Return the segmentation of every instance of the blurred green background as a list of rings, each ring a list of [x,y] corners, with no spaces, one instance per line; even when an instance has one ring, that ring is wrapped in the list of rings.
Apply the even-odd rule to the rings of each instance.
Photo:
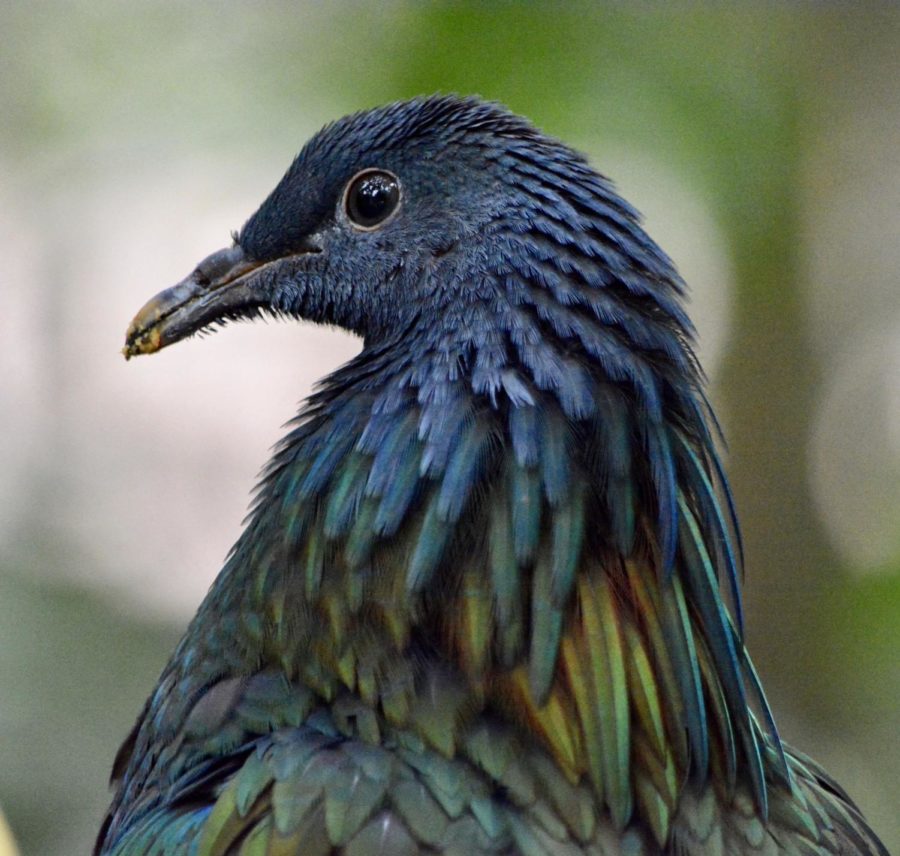
[[[523,5],[96,3],[4,3],[0,9],[0,369],[0,803],[26,854],[86,853],[107,802],[106,779],[114,753],[237,533],[256,472],[310,383],[359,347],[345,335],[304,325],[242,325],[127,366],[118,354],[127,321],[147,297],[184,275],[254,210],[309,134],[331,118],[377,103],[434,91],[474,92],[502,101],[583,150],[647,216],[648,227],[689,280],[713,395],[731,445],[728,460],[747,543],[746,601],[749,643],[785,738],[820,760],[857,800],[890,849],[900,848],[900,103],[900,8],[889,4]]]

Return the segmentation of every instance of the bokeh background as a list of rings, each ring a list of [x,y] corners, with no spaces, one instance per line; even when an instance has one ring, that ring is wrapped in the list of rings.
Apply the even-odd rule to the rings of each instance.
[[[649,230],[675,259],[690,284],[713,396],[730,442],[728,462],[745,531],[748,640],[785,738],[818,758],[856,798],[891,849],[900,848],[900,7],[889,4],[566,5],[89,3],[60,1],[0,5],[0,802],[25,854],[85,854],[107,803],[106,779],[113,755],[237,533],[256,472],[313,381],[357,351],[357,342],[335,331],[288,324],[241,325],[126,365],[118,353],[127,321],[146,298],[183,276],[206,253],[225,244],[278,179],[306,137],[329,119],[377,103],[433,91],[475,92],[502,101],[583,150],[646,215]]]

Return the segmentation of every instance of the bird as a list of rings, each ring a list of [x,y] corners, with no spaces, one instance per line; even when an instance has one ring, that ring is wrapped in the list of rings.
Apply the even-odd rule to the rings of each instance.
[[[266,316],[337,326],[363,339],[360,354],[327,376],[302,406],[260,477],[245,527],[113,762],[112,799],[94,854],[347,854],[678,854],[887,854],[851,798],[815,761],[782,742],[745,642],[740,591],[743,557],[738,520],[722,459],[721,431],[708,398],[681,275],[641,225],[640,215],[583,156],[501,105],[472,96],[434,95],[358,112],[327,125],[304,146],[284,176],[231,242],[140,309],[126,333],[125,358],[150,353],[232,322]]]

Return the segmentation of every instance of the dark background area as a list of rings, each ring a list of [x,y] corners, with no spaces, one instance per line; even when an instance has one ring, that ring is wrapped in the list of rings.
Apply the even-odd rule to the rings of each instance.
[[[311,131],[350,110],[433,91],[474,92],[499,100],[580,149],[646,214],[649,231],[675,259],[689,283],[712,393],[731,447],[727,458],[747,546],[746,602],[749,644],[785,739],[817,758],[857,800],[890,849],[900,848],[897,796],[900,771],[900,205],[900,8],[887,4],[707,4],[675,5],[288,4],[90,3],[60,1],[0,7],[0,237],[0,426],[0,803],[24,853],[66,856],[87,851],[108,799],[105,782],[113,758],[179,635],[237,536],[250,489],[271,445],[315,379],[353,354],[359,345],[343,334],[306,325],[241,325],[126,365],[118,353],[129,318],[147,298],[184,275],[256,209]]]

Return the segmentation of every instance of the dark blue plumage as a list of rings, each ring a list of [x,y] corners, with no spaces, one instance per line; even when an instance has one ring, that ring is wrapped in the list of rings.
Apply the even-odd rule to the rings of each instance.
[[[621,853],[882,852],[852,803],[811,761],[783,747],[743,643],[738,576],[741,551],[734,507],[714,443],[715,425],[691,348],[693,330],[681,304],[685,287],[667,257],[642,230],[638,216],[580,156],[503,109],[474,99],[439,97],[400,103],[339,120],[314,137],[228,249],[207,258],[190,277],[146,304],[129,329],[125,355],[151,352],[211,325],[267,313],[338,325],[364,337],[361,355],[327,378],[304,407],[264,473],[249,522],[115,763],[116,796],[98,843],[100,853]]]

